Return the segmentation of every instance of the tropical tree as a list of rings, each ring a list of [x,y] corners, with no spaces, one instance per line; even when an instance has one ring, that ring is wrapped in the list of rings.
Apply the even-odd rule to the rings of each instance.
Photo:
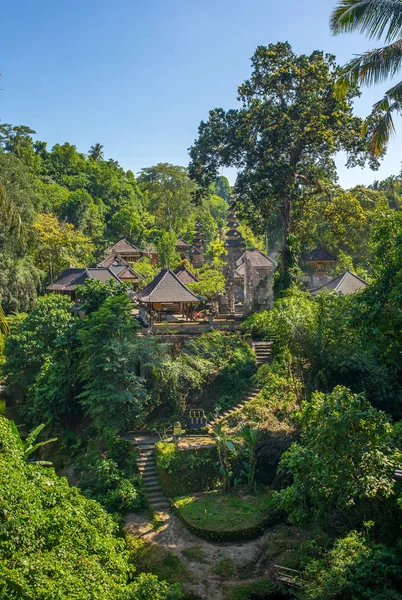
[[[243,464],[249,487],[250,492],[254,491],[255,481],[255,477],[257,466],[257,446],[262,434],[258,429],[254,429],[251,425],[245,425],[241,430],[240,434],[245,446],[247,460],[243,462]]]
[[[88,155],[90,159],[96,162],[102,160],[103,160],[104,156],[103,147],[104,146],[99,143],[95,143],[97,144],[92,145],[89,150]]]
[[[212,432],[215,438],[215,440],[220,468],[219,470],[222,478],[224,490],[229,493],[231,487],[232,477],[233,475],[230,455],[235,452],[235,447],[233,443],[229,438],[227,434],[227,431],[221,423],[213,427]]]
[[[402,5],[400,0],[339,0],[331,16],[330,26],[334,34],[357,31],[365,34],[372,39],[384,39],[387,45],[362,53],[351,60],[345,65],[339,81],[340,90],[344,91],[357,83],[369,86],[381,83],[391,79],[400,73],[402,62]],[[372,128],[370,144],[371,151],[376,156],[382,155],[391,136],[395,131],[393,119],[393,114],[402,114],[402,81],[398,81],[389,89],[385,93],[384,97],[373,106],[373,111],[366,121],[366,130],[371,124]]]
[[[280,214],[283,246],[281,261],[282,273],[289,265],[288,242],[293,229],[292,218],[294,209],[301,203],[308,202],[311,192],[322,188],[335,177],[334,154],[343,148],[349,155],[348,164],[364,163],[366,157],[364,140],[360,137],[361,121],[352,113],[352,99],[358,93],[356,88],[350,88],[346,96],[338,97],[335,92],[335,81],[340,72],[333,57],[316,51],[309,56],[295,54],[287,42],[257,47],[252,60],[253,71],[250,78],[239,87],[238,96],[242,105],[240,109],[225,111],[221,108],[210,111],[209,120],[200,124],[198,138],[190,150],[191,161],[189,169],[190,176],[200,185],[196,197],[201,198],[216,178],[220,165],[235,167],[239,170],[234,190],[243,214],[264,232],[272,215]]]
[[[382,500],[392,494],[395,483],[392,476],[393,466],[399,462],[400,454],[392,449],[390,434],[392,430],[387,414],[377,410],[368,402],[363,394],[353,394],[346,388],[338,386],[329,394],[315,393],[310,401],[304,402],[299,418],[302,432],[300,443],[296,442],[281,457],[280,468],[292,475],[293,483],[281,492],[283,506],[289,513],[290,519],[295,522],[311,519],[318,520],[323,517],[337,516],[351,523],[367,520],[369,514],[361,509],[365,499],[376,499]]]
[[[99,308],[86,318],[78,334],[81,344],[79,373],[83,386],[83,391],[79,396],[80,402],[100,434],[107,430],[115,432],[139,422],[144,413],[147,395],[143,380],[139,375],[139,361],[142,350],[141,340],[136,334],[137,324],[131,315],[132,304],[126,294],[108,297]]]

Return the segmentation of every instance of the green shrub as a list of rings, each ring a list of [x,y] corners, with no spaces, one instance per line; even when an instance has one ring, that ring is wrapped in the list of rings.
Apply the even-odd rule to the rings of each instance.
[[[124,541],[117,536],[117,527],[113,520],[98,503],[83,496],[77,488],[69,486],[67,479],[58,477],[53,469],[26,462],[23,456],[23,449],[19,446],[7,420],[0,416],[0,524],[1,532],[0,555],[0,575],[16,583],[35,600],[95,600],[139,600],[144,599],[165,600],[179,597],[169,585],[147,575],[129,584],[132,571]],[[16,597],[4,579],[0,579],[0,596],[9,600]]]
[[[212,447],[193,450],[180,450],[172,443],[159,442],[155,447],[156,458],[159,481],[163,491],[169,497],[175,497],[215,489],[219,484],[219,469],[216,448]]]
[[[135,460],[135,454],[131,443],[126,440],[115,440],[110,442],[109,447],[100,449],[92,444],[84,455],[77,459],[76,464],[80,474],[79,484],[84,494],[100,503],[111,513],[118,512],[125,513],[138,510],[145,505],[145,499],[140,478]]]

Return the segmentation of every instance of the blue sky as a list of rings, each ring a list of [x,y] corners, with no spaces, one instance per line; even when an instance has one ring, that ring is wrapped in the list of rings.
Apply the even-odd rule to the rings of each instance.
[[[49,146],[67,141],[76,145],[79,151],[86,152],[93,143],[103,143],[106,157],[117,159],[123,167],[138,172],[141,168],[161,162],[188,165],[187,149],[196,137],[200,120],[207,117],[209,109],[220,106],[226,109],[236,106],[236,87],[250,74],[250,58],[257,45],[288,40],[296,52],[306,54],[318,48],[336,54],[340,63],[376,44],[359,35],[330,36],[328,22],[335,0],[282,0],[278,3],[267,0],[202,0],[152,0],[148,1],[62,0],[5,0],[2,6],[2,33],[0,39],[0,71],[2,75],[0,97],[0,118],[2,122],[28,125],[37,131],[37,137],[48,142]],[[401,166],[402,123],[399,123],[399,137],[393,140],[379,172],[344,169],[341,156],[338,162],[340,183],[346,187],[399,173]],[[357,115],[365,116],[384,88],[365,89],[356,106]]]

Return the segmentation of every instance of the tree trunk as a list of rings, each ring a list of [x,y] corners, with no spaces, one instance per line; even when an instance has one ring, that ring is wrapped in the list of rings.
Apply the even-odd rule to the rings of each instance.
[[[285,199],[281,208],[282,232],[282,249],[280,255],[280,262],[282,274],[285,270],[286,264],[285,265],[287,251],[288,239],[290,233],[291,221],[291,199]]]

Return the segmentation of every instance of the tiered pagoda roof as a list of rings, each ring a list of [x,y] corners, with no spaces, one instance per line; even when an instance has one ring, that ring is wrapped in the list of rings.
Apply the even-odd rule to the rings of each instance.
[[[239,223],[237,222],[236,215],[234,209],[232,209],[228,217],[228,230],[225,236],[225,248],[230,252],[238,254],[243,252],[245,244],[244,243],[244,238],[238,230]]]

